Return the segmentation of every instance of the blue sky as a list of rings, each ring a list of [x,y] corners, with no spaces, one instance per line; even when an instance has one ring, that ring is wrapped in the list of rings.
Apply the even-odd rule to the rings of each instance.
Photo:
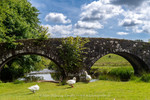
[[[41,22],[41,25],[48,28],[49,33],[51,33],[51,37],[62,37],[73,36],[90,37],[94,37],[113,38],[126,39],[133,40],[140,39],[146,41],[150,38],[150,0],[30,0],[31,4],[36,7],[39,11],[40,13],[39,17]]]

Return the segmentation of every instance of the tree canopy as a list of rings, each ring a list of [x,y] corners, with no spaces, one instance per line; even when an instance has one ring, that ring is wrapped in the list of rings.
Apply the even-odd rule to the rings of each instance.
[[[41,28],[39,24],[40,22],[38,18],[39,12],[35,7],[32,7],[31,3],[30,3],[26,0],[2,0],[4,1],[0,2],[0,33],[1,33],[0,36],[1,40],[0,41],[5,41],[5,38],[6,40],[8,36],[15,39],[20,39],[35,38],[37,37]]]

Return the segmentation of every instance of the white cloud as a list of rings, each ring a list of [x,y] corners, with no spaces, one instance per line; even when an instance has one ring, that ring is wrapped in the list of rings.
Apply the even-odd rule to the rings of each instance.
[[[119,22],[120,27],[121,26],[128,27],[135,26],[139,24],[142,24],[142,21],[137,19],[125,19]]]
[[[123,12],[125,13],[121,14],[124,16],[124,20],[123,18],[122,21],[119,22],[119,25],[124,27],[128,27],[128,29],[130,28],[133,32],[138,33],[150,33],[150,20],[149,22],[150,18],[150,1],[146,0],[142,1],[142,4],[141,4],[135,8],[133,9],[129,9],[125,8],[128,10]]]
[[[66,24],[67,23],[71,23],[71,20],[69,19],[65,19],[68,18],[61,13],[48,13],[50,14],[46,15],[45,20],[48,22],[49,21],[57,23],[61,23]]]
[[[78,21],[75,25],[76,28],[80,28],[91,29],[100,29],[104,27],[98,22],[88,22],[82,21]]]
[[[63,37],[71,34],[72,32],[72,25],[56,25],[52,26],[47,24],[48,25],[43,25],[43,26],[48,28],[48,32],[50,33],[52,37]]]
[[[118,35],[128,35],[130,33],[122,32],[117,32]]]
[[[150,33],[150,21],[146,21],[148,22],[144,24],[146,25],[142,26],[143,32],[148,33]]]
[[[94,35],[96,34],[98,29],[101,29],[105,27],[101,24],[105,24],[103,23],[108,19],[118,15],[122,12],[123,12],[123,11],[120,6],[117,6],[110,4],[110,0],[100,0],[98,1],[94,1],[89,4],[86,4],[82,6],[81,11],[83,12],[81,12],[79,21],[74,25],[75,27],[74,31],[73,31],[75,35]]]
[[[98,29],[102,29],[106,26],[104,25],[107,24],[109,24],[108,19],[113,19],[117,16],[118,20],[119,18],[118,25],[123,27],[127,30],[129,31],[133,31],[135,33],[142,33],[142,32],[146,33],[150,33],[150,1],[144,0],[143,1],[141,0],[138,1],[134,0],[133,1],[127,0],[97,0],[99,1],[94,1],[88,4],[84,4],[81,9],[80,17],[78,21],[75,24],[71,25],[44,25],[49,27],[49,31],[51,34],[52,32],[54,36],[59,36],[76,35],[93,35],[97,34]],[[67,23],[71,23],[71,20],[66,17],[68,16],[66,16],[61,13],[49,13],[45,18],[46,21],[50,21],[52,22],[65,24]],[[117,22],[113,22],[113,25],[111,23],[110,27],[109,25],[106,25],[112,30],[115,28],[114,23],[116,23]],[[127,35],[130,33],[125,32],[121,31],[123,32],[117,32],[118,35]],[[126,6],[121,6],[123,5],[128,5]],[[134,7],[134,9],[130,9],[133,7]],[[131,8],[129,7],[130,5],[131,7]],[[135,5],[134,3],[135,1]]]
[[[84,35],[94,35],[98,32],[92,29],[85,29],[79,28],[81,29],[74,29],[73,31],[74,35],[79,35],[77,36]]]
[[[113,18],[112,17],[120,14],[123,10],[122,11],[121,6],[117,6],[110,4],[109,0],[101,0],[97,1],[94,1],[91,3],[87,5],[82,6],[82,12],[80,16],[81,16],[81,21],[93,21],[91,22],[95,21],[99,21],[97,22],[105,20],[109,18]]]

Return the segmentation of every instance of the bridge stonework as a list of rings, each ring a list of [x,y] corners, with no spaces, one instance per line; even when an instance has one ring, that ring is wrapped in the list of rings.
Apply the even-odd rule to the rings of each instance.
[[[134,69],[134,73],[136,74],[140,74],[144,72],[150,72],[150,43],[143,42],[139,42],[128,40],[119,39],[99,38],[89,38],[90,42],[85,45],[89,49],[85,50],[89,53],[85,54],[86,57],[83,62],[84,62],[84,66],[86,67],[86,70],[90,70],[90,69],[95,62],[102,57],[106,55],[111,53],[119,55],[123,57],[130,62]],[[21,43],[21,45],[19,45],[14,49],[10,49],[6,48],[6,44],[5,43],[1,43],[0,46],[0,69],[9,61],[15,57],[19,55],[34,54],[43,56],[48,58],[58,65],[59,67],[61,64],[61,59],[59,59],[58,54],[58,46],[62,45],[61,44],[61,38],[51,38],[46,40],[40,41],[32,39],[30,40],[23,40],[17,41]]]

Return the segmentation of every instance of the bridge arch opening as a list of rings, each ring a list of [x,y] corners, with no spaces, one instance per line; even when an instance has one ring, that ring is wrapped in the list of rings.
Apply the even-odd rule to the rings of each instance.
[[[148,66],[138,57],[134,55],[128,53],[122,52],[117,52],[115,53],[110,53],[98,58],[97,59],[94,63],[92,67],[91,66],[91,70],[92,74],[94,71],[97,75],[96,76],[96,77],[103,73],[103,74],[110,73],[108,74],[113,73],[111,72],[115,70],[115,69],[119,71],[120,68],[120,71],[124,71],[123,70],[125,71],[123,72],[128,71],[127,73],[131,75],[133,74],[135,75],[139,75],[139,76],[147,70],[148,70]],[[97,72],[100,72],[98,73],[95,72],[97,69]],[[98,69],[100,70],[98,71],[97,68]]]
[[[46,55],[38,53],[19,53],[21,54],[14,55],[8,58],[4,61],[3,62],[0,67],[0,71],[1,69],[6,63],[19,56],[30,55],[35,55],[42,56],[52,61],[57,65],[59,66],[59,63],[51,57],[49,57]]]
[[[130,62],[130,63],[132,66],[134,70],[134,74],[138,76],[139,76],[146,72],[149,72],[149,69],[146,63],[141,59],[137,56],[129,53],[123,52],[116,52],[118,53],[114,53],[116,54],[123,57],[124,58],[129,62]]]
[[[40,70],[42,70],[42,67],[45,68],[49,69],[48,68],[51,63],[58,65],[56,66],[59,66],[58,62],[54,59],[45,55],[36,53],[19,53],[21,54],[14,55],[5,60],[0,67],[1,67],[0,70],[1,68],[0,73],[0,80],[4,81],[2,82],[14,81],[13,77],[16,77],[12,75],[12,74],[16,72],[19,74],[17,75],[22,74],[19,76],[24,76],[22,75],[24,74],[18,71],[21,70],[19,71],[25,70],[27,70],[20,67],[24,67],[15,63],[17,63],[21,62],[22,64],[24,60],[23,57],[23,56],[29,58],[26,60],[30,60],[30,56],[31,57],[33,63],[35,60],[36,64],[35,62],[36,65],[35,65],[37,68],[35,69],[39,69],[37,71]],[[8,75],[4,75],[4,74],[10,67],[9,73],[10,71],[10,74]],[[32,66],[31,68],[30,66],[31,70],[28,71],[36,71],[34,68],[32,69]],[[5,65],[10,63],[8,62],[13,62],[10,64],[14,64],[12,65],[7,65],[7,66]],[[17,67],[13,69],[13,67],[11,70],[10,66],[15,67]],[[25,61],[28,62],[30,63],[30,61]],[[25,74],[30,72],[28,72],[24,73]],[[16,57],[17,59],[17,60],[15,59]],[[41,63],[38,63],[40,62],[41,60]],[[6,80],[4,79],[5,77],[6,79]],[[33,55],[31,56],[29,55]],[[38,61],[39,58],[39,62]],[[34,67],[34,64],[33,66]],[[7,68],[4,68],[5,67]],[[6,70],[3,70],[4,69]]]

